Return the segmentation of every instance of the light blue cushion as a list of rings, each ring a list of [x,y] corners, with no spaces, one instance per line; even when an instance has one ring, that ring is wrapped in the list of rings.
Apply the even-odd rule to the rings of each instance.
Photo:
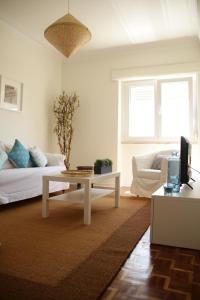
[[[15,167],[20,168],[26,168],[28,165],[29,160],[30,156],[29,151],[22,145],[18,139],[16,139],[14,144],[11,150],[8,154],[8,159],[12,162]]]
[[[31,147],[29,150],[31,157],[31,159],[36,166],[39,167],[45,167],[47,164],[48,163],[47,158],[44,153],[39,149],[41,148],[39,148],[35,146],[36,147]]]
[[[0,149],[0,168],[1,170],[4,164],[8,158],[8,156],[6,152],[5,151],[1,151]]]

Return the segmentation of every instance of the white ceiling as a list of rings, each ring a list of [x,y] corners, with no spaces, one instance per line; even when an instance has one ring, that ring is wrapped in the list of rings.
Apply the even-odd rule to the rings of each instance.
[[[92,38],[90,42],[84,46],[83,51],[89,50],[110,48],[150,42],[192,36],[198,36],[198,25],[197,0],[70,0],[70,13],[89,28],[92,34]],[[0,0],[0,18],[11,26],[33,39],[43,44],[51,47],[44,38],[43,33],[46,28],[53,22],[67,13],[67,0]]]

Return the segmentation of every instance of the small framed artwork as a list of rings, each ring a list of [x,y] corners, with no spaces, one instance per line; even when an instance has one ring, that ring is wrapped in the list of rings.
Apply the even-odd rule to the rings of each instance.
[[[0,76],[0,108],[9,110],[14,111],[18,111],[18,112],[22,111],[22,104],[23,84],[19,82],[9,79],[3,76]]]

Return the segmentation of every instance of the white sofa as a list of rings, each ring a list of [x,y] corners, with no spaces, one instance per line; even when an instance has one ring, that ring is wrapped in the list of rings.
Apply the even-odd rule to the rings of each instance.
[[[55,154],[45,153],[48,163],[46,167],[39,167],[17,168],[14,167],[7,161],[4,168],[0,172],[0,204],[5,204],[34,197],[42,194],[42,176],[45,175],[57,174],[65,169],[64,162],[64,156],[60,154]],[[50,192],[54,192],[70,188],[68,183],[54,182],[50,182]]]
[[[132,161],[132,166],[133,178],[131,188],[130,190],[132,194],[143,197],[149,197],[160,187],[166,182],[167,178],[167,174],[168,166],[167,157],[171,155],[172,152],[177,150],[167,150],[143,155],[133,156]],[[155,165],[157,169],[153,166]],[[156,165],[157,162],[157,167]],[[160,164],[160,169],[159,167]]]

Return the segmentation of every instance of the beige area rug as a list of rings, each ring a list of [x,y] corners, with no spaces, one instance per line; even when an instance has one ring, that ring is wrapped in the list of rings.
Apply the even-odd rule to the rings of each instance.
[[[46,219],[41,219],[41,200],[20,202],[13,206],[9,206],[0,210],[0,239],[2,243],[0,250],[0,299],[39,299],[81,299],[97,299],[108,285],[126,259],[130,252],[149,225],[150,202],[146,199],[127,198],[121,197],[121,208],[114,208],[114,196],[97,199],[92,205],[92,222],[90,226],[83,225],[83,209],[81,205],[68,205],[62,202],[50,201],[50,216]]]

